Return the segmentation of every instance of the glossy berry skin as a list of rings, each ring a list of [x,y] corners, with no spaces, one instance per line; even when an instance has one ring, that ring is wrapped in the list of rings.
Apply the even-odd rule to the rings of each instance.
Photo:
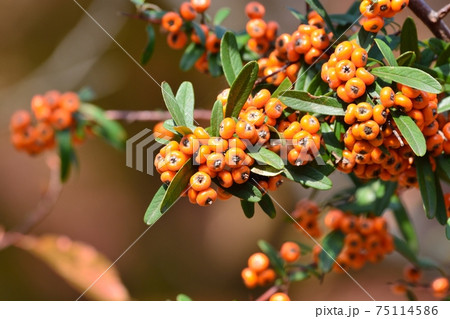
[[[297,243],[291,242],[285,242],[282,246],[280,250],[280,254],[281,256],[286,262],[291,263],[296,261],[300,256],[300,248]]]
[[[265,254],[261,253],[254,253],[249,257],[248,262],[248,267],[257,273],[259,273],[265,270],[269,267],[269,260],[267,256]]]
[[[290,299],[288,295],[284,293],[276,293],[270,297],[269,301],[290,301]]]

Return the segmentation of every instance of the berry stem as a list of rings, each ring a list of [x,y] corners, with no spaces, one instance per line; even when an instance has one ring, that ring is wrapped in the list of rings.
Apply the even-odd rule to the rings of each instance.
[[[450,41],[450,29],[443,20],[445,16],[450,10],[450,5],[447,5],[443,8],[437,12],[430,7],[426,1],[422,0],[410,0],[409,7],[414,13],[429,29],[435,36],[446,41]]]
[[[274,294],[280,290],[279,286],[275,285],[274,285],[266,291],[259,297],[255,300],[258,301],[265,301],[269,300],[270,297]]]

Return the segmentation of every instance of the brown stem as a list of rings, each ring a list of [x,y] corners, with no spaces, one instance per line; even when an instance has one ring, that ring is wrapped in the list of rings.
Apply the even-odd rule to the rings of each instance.
[[[171,118],[170,112],[166,111],[135,111],[113,110],[109,110],[104,113],[106,113],[106,117],[112,120],[122,120],[127,122],[146,121],[163,121]],[[200,120],[209,120],[211,116],[211,111],[204,109],[194,110],[194,118]]]
[[[280,288],[279,287],[275,285],[270,288],[259,297],[255,300],[258,301],[265,301],[269,300],[270,297],[274,294],[279,291]]]
[[[46,190],[35,209],[29,213],[28,218],[22,223],[14,229],[2,234],[0,233],[0,250],[4,249],[16,243],[25,234],[29,232],[33,229],[50,214],[60,195],[62,190],[62,185],[60,181],[60,162],[58,156],[55,154],[47,159],[47,164],[50,169],[50,173],[49,182]]]
[[[442,19],[450,10],[449,4],[443,8],[438,12],[434,11],[424,0],[410,0],[409,7],[414,13],[430,30],[436,37],[450,42],[450,30],[449,28]]]

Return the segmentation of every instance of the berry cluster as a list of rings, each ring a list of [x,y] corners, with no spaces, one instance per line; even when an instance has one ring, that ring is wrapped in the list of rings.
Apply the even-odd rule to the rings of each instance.
[[[329,47],[332,34],[327,34],[324,28],[324,21],[314,10],[308,14],[308,24],[301,24],[293,34],[284,33],[277,37],[275,41],[275,49],[266,57],[261,58],[257,61],[260,67],[260,76],[265,78],[267,82],[278,86],[287,76],[293,83],[296,80],[301,63],[302,58],[305,63],[310,65],[321,59],[327,59],[328,55],[324,52]],[[260,54],[259,50],[255,50]]]
[[[258,54],[263,55],[267,53],[274,45],[279,27],[278,23],[274,21],[269,21],[267,22],[263,20],[265,13],[265,7],[258,2],[253,2],[248,3],[245,8],[245,12],[249,19],[246,25],[246,30],[249,36],[251,37],[247,43],[249,49]]]
[[[361,24],[366,31],[376,33],[381,30],[384,25],[384,18],[391,18],[408,6],[410,0],[379,0],[375,1],[369,0],[363,0],[360,5],[360,12],[364,16],[360,21]]]
[[[344,119],[345,123],[350,125],[343,138],[346,149],[344,150],[342,159],[338,164],[338,169],[346,173],[354,172],[357,177],[364,179],[380,178],[384,180],[397,180],[401,186],[407,187],[417,186],[416,171],[414,165],[414,154],[396,126],[395,122],[389,117],[391,107],[396,108],[412,118],[425,136],[428,154],[433,164],[435,156],[450,152],[450,124],[444,117],[437,114],[437,96],[433,94],[413,89],[403,85],[397,85],[399,92],[395,93],[391,87],[384,87],[380,92],[380,104],[373,106],[369,103],[364,102],[348,105]]]
[[[366,86],[372,85],[376,78],[369,72],[365,69],[368,59],[368,55],[367,51],[359,46],[353,39],[352,41],[345,41],[339,44],[327,62],[322,65],[321,76],[323,81],[327,82],[330,88],[336,91],[339,98],[343,100],[344,102],[349,103],[362,96],[366,91]]]
[[[275,272],[270,266],[270,262],[268,257],[263,253],[253,253],[248,259],[248,267],[244,268],[241,273],[241,276],[246,287],[252,289],[258,286],[265,286],[274,282],[277,276]]]
[[[296,209],[291,213],[291,215],[299,225],[295,224],[296,227],[305,232],[311,236],[317,238],[321,236],[321,232],[318,221],[318,217],[320,212],[318,205],[314,202],[310,200],[306,199],[301,199],[303,200],[298,201],[296,205]]]
[[[394,250],[393,238],[387,231],[387,221],[382,217],[367,217],[361,216],[357,217],[353,215],[345,213],[338,209],[332,209],[327,214],[324,221],[326,226],[332,230],[340,230],[345,234],[344,245],[343,249],[336,259],[336,263],[332,268],[337,272],[343,272],[342,268],[346,270],[349,269],[359,269],[363,267],[366,262],[376,263],[382,260],[386,254],[390,253]],[[315,250],[316,258],[321,250]]]
[[[59,131],[67,129],[73,128],[74,119],[74,115],[78,110],[80,103],[78,95],[72,92],[67,92],[63,94],[57,91],[49,91],[43,95],[35,95],[31,101],[31,105],[32,115],[29,111],[23,110],[16,111],[12,116],[10,121],[11,139],[12,143],[16,149],[27,152],[31,155],[36,155],[48,149],[52,149],[55,145],[55,131]],[[74,141],[78,141],[77,136],[73,134]]]

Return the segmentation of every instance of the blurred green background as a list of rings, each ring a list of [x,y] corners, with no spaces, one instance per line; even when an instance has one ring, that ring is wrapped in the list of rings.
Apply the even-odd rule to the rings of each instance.
[[[28,108],[32,96],[50,89],[77,90],[88,85],[99,95],[95,103],[106,109],[137,110],[161,109],[163,105],[159,87],[71,0],[0,1],[0,70],[0,155],[0,224],[9,229],[22,221],[36,204],[47,182],[48,174],[44,156],[32,158],[14,150],[9,141],[8,120],[15,109]],[[118,261],[117,267],[133,298],[141,300],[158,300],[173,299],[182,291],[197,300],[247,300],[258,296],[263,290],[249,292],[241,282],[240,273],[249,255],[257,251],[256,240],[264,238],[279,248],[283,240],[294,239],[313,244],[285,220],[286,216],[279,208],[276,220],[270,220],[260,210],[250,221],[241,213],[238,199],[218,203],[209,208],[199,208],[182,199]],[[90,243],[113,261],[147,228],[141,218],[160,182],[158,176],[152,177],[125,166],[125,156],[96,139],[91,139],[79,148],[80,171],[73,174],[53,212],[33,233],[37,235],[49,233],[64,234],[75,240]],[[0,300],[74,300],[80,295],[42,262],[15,247],[0,251]],[[177,68],[181,53],[167,49],[164,35],[158,34],[155,53],[146,69],[157,82],[168,81],[174,88],[185,80],[192,81],[195,87],[197,108],[211,108],[216,95],[227,85],[224,79],[212,79],[195,71],[184,73]],[[124,17],[120,12],[134,12],[134,7],[126,0],[80,0],[80,4],[138,61],[146,42],[145,23]],[[425,218],[417,189],[404,193],[405,203],[411,212],[420,235],[422,254],[434,258],[450,269],[450,248],[441,226]],[[292,286],[289,294],[296,300],[368,300],[367,296],[348,276],[331,274],[321,285],[315,278]],[[396,253],[380,264],[370,265],[351,275],[377,299],[403,299],[390,293],[387,283],[400,278],[405,261]],[[267,8],[267,19],[279,21],[282,32],[291,32],[299,23],[285,8],[292,7],[305,12],[304,1],[261,1]],[[232,13],[224,25],[238,31],[245,27],[244,1],[212,0],[211,13],[224,6],[232,8]],[[306,197],[309,192],[296,185],[286,183],[274,195],[288,212],[292,211],[297,200]],[[342,13],[351,4],[349,0],[337,1],[323,0],[323,5],[332,13]],[[146,127],[152,128],[153,123],[124,124],[130,137]],[[335,172],[333,179],[338,190],[350,184],[345,176]],[[182,1],[154,1],[164,9],[177,8]],[[421,38],[429,37],[430,33],[422,24],[417,23]],[[444,0],[428,1],[435,10],[448,3]],[[396,18],[399,23],[412,12],[407,9]],[[320,194],[319,199],[333,194],[329,191]],[[437,273],[425,274],[425,279],[433,278]],[[432,298],[424,292],[418,295],[425,299]]]

